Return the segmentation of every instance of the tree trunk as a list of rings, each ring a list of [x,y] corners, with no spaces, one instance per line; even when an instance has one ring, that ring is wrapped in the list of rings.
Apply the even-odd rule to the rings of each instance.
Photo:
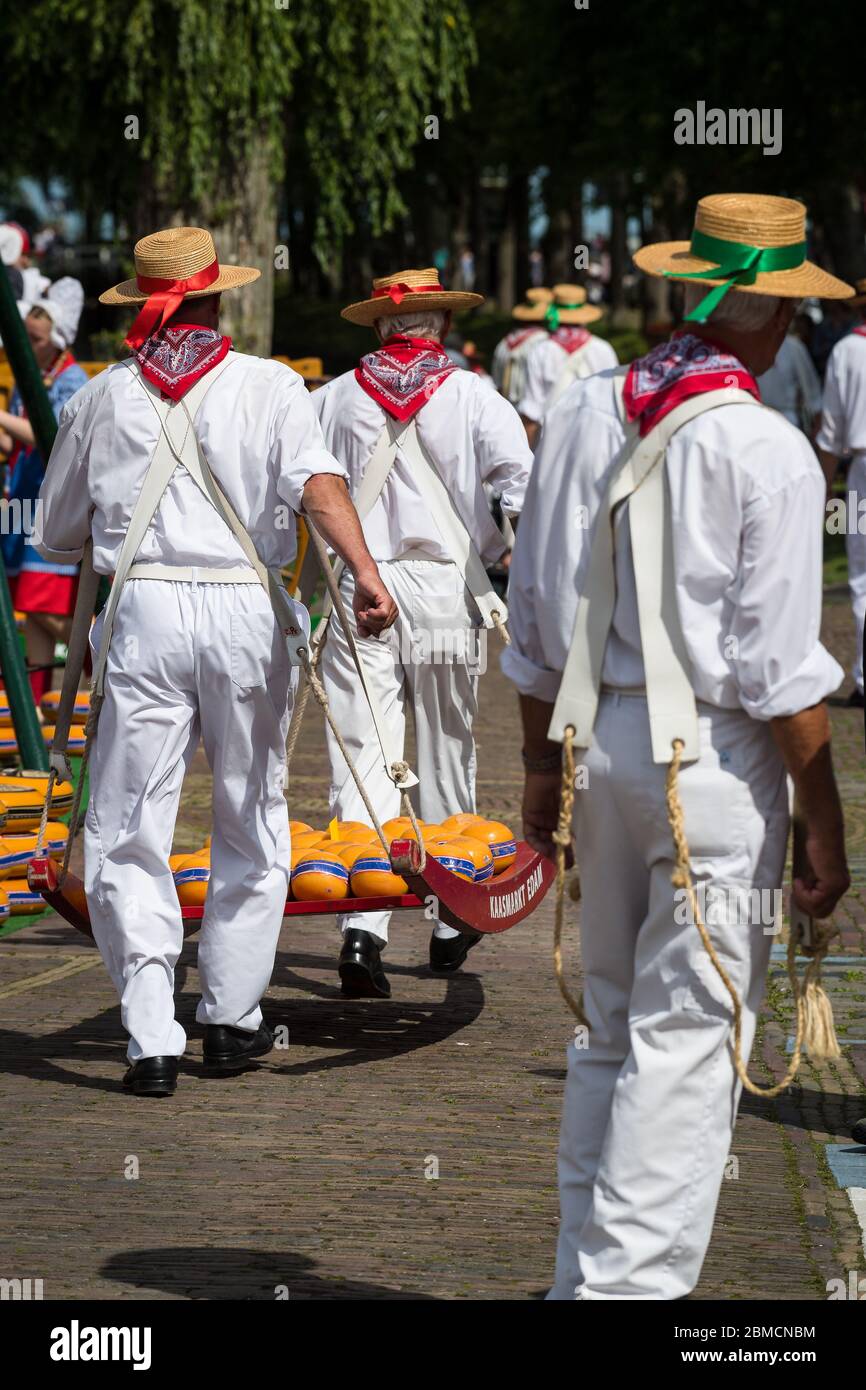
[[[625,174],[615,174],[611,184],[611,226],[610,249],[611,283],[611,312],[614,317],[625,308],[624,277],[629,264],[627,241],[627,182]]]
[[[866,277],[866,221],[864,217],[863,196],[855,184],[850,183],[823,189],[818,198],[819,214],[825,242],[830,254],[833,272],[849,281]]]
[[[251,141],[246,157],[216,190],[209,206],[210,226],[222,262],[255,266],[261,271],[260,278],[252,284],[226,293],[222,301],[221,325],[238,350],[268,357],[272,349],[274,273],[277,250],[277,198],[268,158],[265,139]]]

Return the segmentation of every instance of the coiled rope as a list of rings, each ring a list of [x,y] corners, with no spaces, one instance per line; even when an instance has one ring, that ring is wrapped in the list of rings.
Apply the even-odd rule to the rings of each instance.
[[[703,921],[691,873],[690,855],[678,785],[684,742],[675,738],[665,786],[666,808],[675,849],[675,865],[671,877],[672,885],[687,892],[693,918],[712,965],[730,997],[733,1013],[733,1059],[736,1073],[744,1088],[752,1094],[772,1099],[788,1087],[799,1071],[804,1050],[816,1060],[841,1056],[834,1025],[832,1007],[821,980],[821,964],[838,929],[814,923],[815,939],[810,944],[799,940],[792,924],[788,937],[786,963],[795,1011],[795,1035],[791,1059],[783,1078],[772,1086],[762,1087],[751,1081],[742,1054],[742,1001],[718,954]],[[557,875],[554,934],[554,965],[558,986],[569,1007],[582,1026],[589,1027],[581,1002],[574,998],[564,978],[561,945],[564,915],[566,872],[566,853],[572,838],[571,829],[574,800],[574,728],[570,725],[564,733],[559,822],[553,837],[556,845]],[[797,976],[796,960],[798,948],[811,958],[801,984]]]

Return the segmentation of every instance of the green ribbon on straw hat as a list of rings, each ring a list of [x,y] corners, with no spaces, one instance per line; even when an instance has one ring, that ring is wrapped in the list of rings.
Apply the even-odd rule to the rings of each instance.
[[[754,284],[759,273],[793,269],[803,264],[807,247],[805,242],[778,247],[764,248],[717,238],[694,229],[690,246],[691,254],[716,263],[716,268],[693,272],[663,271],[664,276],[682,279],[724,279],[726,283],[714,287],[686,317],[685,321],[704,323],[731,288],[739,285]]]
[[[559,304],[550,304],[547,309],[545,315],[545,324],[551,332],[555,332],[560,326],[560,310],[583,309],[589,306],[585,300],[579,303]]]

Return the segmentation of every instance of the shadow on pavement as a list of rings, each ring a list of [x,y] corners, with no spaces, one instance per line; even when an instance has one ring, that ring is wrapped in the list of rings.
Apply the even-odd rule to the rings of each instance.
[[[174,1297],[195,1300],[249,1300],[276,1301],[276,1289],[286,1289],[291,1300],[300,1299],[438,1301],[428,1294],[385,1287],[319,1273],[314,1258],[295,1252],[266,1252],[246,1248],[170,1246],[163,1248],[125,1251],[112,1256],[99,1267],[102,1278],[143,1290],[158,1290]]]

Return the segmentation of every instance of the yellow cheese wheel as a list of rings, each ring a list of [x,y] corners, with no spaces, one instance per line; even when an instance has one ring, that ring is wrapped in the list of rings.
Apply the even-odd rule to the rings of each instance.
[[[301,855],[292,873],[291,884],[294,899],[301,901],[313,901],[346,898],[349,890],[349,874],[346,866],[337,854],[317,848]]]
[[[290,820],[289,824],[291,833],[293,838],[298,834],[305,833],[313,833],[313,827],[301,821]]]
[[[37,830],[21,834],[4,833],[0,842],[0,879],[11,877],[19,877],[27,872],[27,866],[35,854],[38,836]],[[43,852],[56,860],[62,860],[68,837],[68,828],[62,824],[48,821],[43,842]]]
[[[182,906],[204,906],[210,875],[210,850],[205,849],[187,857],[182,867],[173,873],[179,900]]]
[[[291,838],[292,850],[300,850],[311,849],[322,842],[326,837],[323,831],[311,830],[293,834]]]
[[[474,869],[474,882],[482,882],[492,877],[494,873],[494,861],[492,852],[488,846],[477,839],[472,839],[467,835],[452,838],[450,844],[459,847],[462,854],[472,861]]]
[[[517,847],[515,838],[510,828],[501,822],[479,818],[478,821],[466,826],[463,832],[465,836],[485,843],[490,849],[493,856],[494,874],[500,874],[513,864],[516,858]]]
[[[370,847],[370,852],[357,858],[352,866],[351,883],[352,896],[371,897],[398,895],[408,893],[408,886],[403,878],[393,872],[389,860],[380,848]]]
[[[446,818],[442,823],[442,830],[456,834],[462,834],[467,824],[480,819],[476,813],[457,813]]]
[[[328,830],[328,840],[335,844],[352,843],[356,844],[378,842],[378,835],[372,827],[360,822],[350,821],[331,821]]]
[[[433,858],[451,872],[469,882],[475,882],[475,866],[473,860],[462,847],[459,838],[444,842],[438,841],[430,842],[426,847],[427,855]]]
[[[386,840],[390,844],[394,839],[414,838],[412,823],[409,817],[395,817],[383,823],[382,827]],[[423,829],[425,822],[416,817],[419,828]]]
[[[4,890],[0,887],[0,922],[5,921],[10,915],[11,911],[8,896]]]
[[[371,852],[371,843],[359,843],[340,844],[335,848],[335,852],[350,871],[357,859],[363,855],[369,856]]]
[[[19,775],[0,776],[0,799],[6,811],[5,826],[7,830],[18,832],[38,828],[48,784],[48,775],[40,772],[26,772]],[[70,782],[61,781],[55,783],[51,799],[50,814],[54,820],[71,809],[74,790]]]
[[[60,700],[60,690],[52,690],[43,695],[40,702],[40,707],[46,718],[52,721],[56,718]],[[74,708],[74,717],[78,716],[78,722],[84,722],[90,710],[90,697],[88,691],[80,691],[76,694]]]
[[[11,913],[15,915],[26,915],[40,912],[47,906],[40,893],[31,890],[25,876],[18,878],[8,878],[3,881],[3,891],[7,899]]]
[[[67,743],[68,752],[76,754],[83,753],[86,743],[86,731],[83,724],[73,724],[70,728]],[[48,748],[53,744],[55,732],[55,725],[46,723],[42,727],[42,733],[45,744]]]

